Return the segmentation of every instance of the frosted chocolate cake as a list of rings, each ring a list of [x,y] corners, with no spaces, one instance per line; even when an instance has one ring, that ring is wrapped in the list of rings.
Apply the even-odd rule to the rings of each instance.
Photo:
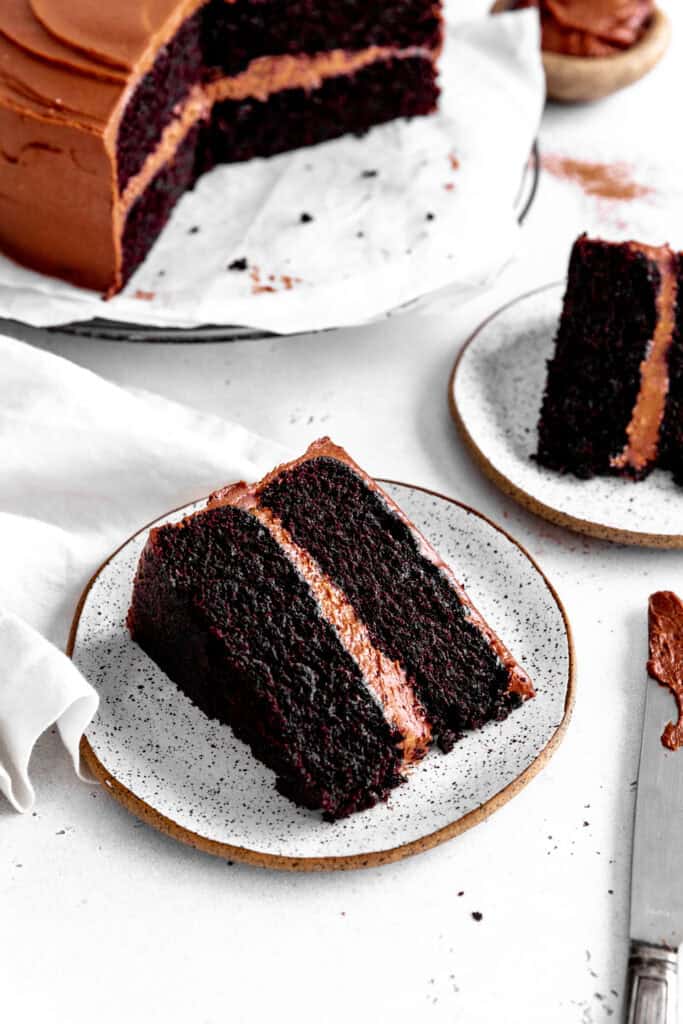
[[[166,223],[176,202],[201,174],[218,164],[269,155],[353,133],[395,118],[427,114],[435,109],[438,95],[436,61],[442,42],[441,0],[390,0],[377,4],[361,0],[118,0],[2,0],[0,7],[0,250],[27,266],[112,295],[120,289],[143,260]]]

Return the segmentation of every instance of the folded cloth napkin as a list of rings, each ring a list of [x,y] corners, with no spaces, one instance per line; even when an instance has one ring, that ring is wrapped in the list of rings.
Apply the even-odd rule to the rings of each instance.
[[[35,800],[27,769],[37,737],[55,723],[77,770],[79,739],[97,709],[97,694],[62,652],[79,595],[92,575],[113,550],[145,523],[232,480],[256,479],[290,454],[280,446],[259,438],[238,425],[197,412],[148,393],[130,393],[65,360],[0,335],[0,566],[0,790],[18,811],[30,810]]]

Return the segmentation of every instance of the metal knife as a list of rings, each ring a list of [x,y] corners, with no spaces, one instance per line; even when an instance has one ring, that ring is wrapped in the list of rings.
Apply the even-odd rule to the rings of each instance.
[[[674,715],[674,703],[671,692],[654,680],[648,680],[637,791],[633,848],[630,921],[631,938],[626,1020],[630,1024],[678,1024],[677,999],[678,948],[683,940],[683,749],[673,752],[662,746],[661,737],[664,726]]]

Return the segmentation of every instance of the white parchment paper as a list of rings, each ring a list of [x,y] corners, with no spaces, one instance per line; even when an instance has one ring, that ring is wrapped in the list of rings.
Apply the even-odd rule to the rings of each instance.
[[[191,327],[205,324],[236,325],[288,333],[364,323],[446,286],[465,299],[490,283],[513,254],[518,231],[513,204],[541,117],[545,83],[540,60],[537,13],[528,10],[449,26],[441,66],[442,97],[437,115],[379,126],[361,139],[350,137],[269,159],[215,169],[182,199],[154,249],[121,295],[105,303],[99,295],[29,271],[0,256],[0,315],[41,327],[100,317],[145,325]],[[247,259],[247,271],[228,270],[231,262]]]

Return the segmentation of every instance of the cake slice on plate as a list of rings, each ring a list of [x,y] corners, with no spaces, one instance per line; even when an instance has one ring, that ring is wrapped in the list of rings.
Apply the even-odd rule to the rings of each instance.
[[[563,310],[548,374],[539,425],[537,460],[543,466],[583,478],[610,473],[641,480],[656,466],[672,470],[679,483],[683,483],[683,375],[681,257],[667,246],[655,247],[637,242],[611,243],[582,236],[573,245]]]
[[[534,693],[529,677],[478,613],[446,564],[385,492],[340,448],[325,439],[314,443],[302,457],[275,470],[257,485],[237,483],[211,496],[207,508],[175,524],[153,529],[139,561],[128,622],[132,636],[204,713],[227,724],[277,776],[277,789],[295,802],[337,819],[386,798],[435,742],[446,752],[464,732],[505,716]]]

